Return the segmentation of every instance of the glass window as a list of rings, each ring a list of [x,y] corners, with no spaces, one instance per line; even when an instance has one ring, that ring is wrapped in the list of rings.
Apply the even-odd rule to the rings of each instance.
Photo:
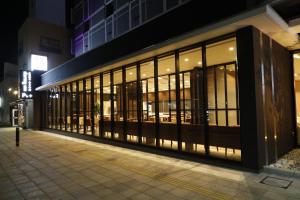
[[[101,45],[101,44],[105,43],[105,28],[104,23],[102,23],[97,26],[98,27],[93,28],[90,32],[91,34],[90,39],[91,37],[91,48],[94,48]]]
[[[82,54],[84,50],[83,45],[83,35],[81,35],[74,40],[74,51],[73,49],[75,56],[77,56]]]
[[[72,130],[73,132],[77,132],[77,123],[79,111],[79,107],[77,105],[78,98],[77,93],[77,86],[76,82],[73,82],[71,86],[72,88],[72,100],[71,104],[72,106],[72,123],[71,121],[72,126]]]
[[[60,86],[61,88],[61,114],[62,130],[66,130],[65,125],[66,127],[66,117],[65,119],[66,113],[66,95],[65,86],[64,85]]]
[[[226,40],[208,45],[206,49],[206,54],[207,66],[209,66],[226,63],[231,62],[235,62],[236,60],[236,40],[235,38],[231,38],[231,39]]]
[[[47,93],[48,98],[47,99],[48,103],[47,101],[47,105],[48,121],[48,128],[52,128],[52,109],[53,111],[52,106],[52,94],[51,90],[48,90]]]
[[[176,105],[175,84],[174,79],[175,81],[175,56],[170,56],[159,59],[158,64],[158,83],[159,105],[159,110],[160,122],[162,123],[171,122],[176,123]]]
[[[127,106],[127,120],[130,121],[137,121],[137,87],[136,83],[137,77],[136,67],[135,66],[126,69],[126,92],[127,102],[126,100]]]
[[[216,129],[212,128],[213,132],[209,133],[209,141],[211,141],[209,148],[209,152],[211,156],[220,157],[230,159],[240,160],[240,149],[233,149],[230,140],[237,141],[239,140],[239,136],[234,134],[238,133],[239,119],[238,95],[237,76],[236,47],[236,41],[234,37],[223,41],[207,45],[207,81],[209,121],[209,126],[224,126],[222,134],[226,135],[226,137],[220,137],[220,135],[215,133],[220,129]]]
[[[91,97],[92,99],[91,92],[91,78],[87,78],[86,80],[85,78],[85,85],[86,83],[85,90],[86,88],[85,95],[85,103],[86,119],[85,127],[86,131],[86,134],[91,135],[92,133],[92,122],[91,117],[92,119],[91,112]]]
[[[128,0],[115,0],[116,9],[119,9],[120,8],[127,3],[128,3]]]
[[[71,106],[72,102],[72,95],[71,90],[72,86],[71,84],[67,84],[66,91],[66,104],[67,110],[66,108],[67,122],[66,120],[67,124],[67,131],[71,131],[71,125],[73,117],[73,112],[72,110],[73,106]]]
[[[180,88],[181,110],[181,119],[183,123],[189,123],[200,124],[200,115],[203,111],[199,109],[202,108],[201,104],[200,99],[202,95],[197,88],[201,88],[202,84],[202,71],[198,71],[202,69],[202,52],[201,48],[197,48],[186,51],[179,53],[179,59],[180,81]],[[192,85],[192,77],[194,77],[194,81]],[[192,90],[192,86],[195,88]],[[175,78],[173,81],[175,82]]]
[[[94,79],[94,132],[96,136],[99,136],[100,130],[100,121],[101,117],[100,104],[101,104],[100,97],[100,76],[95,76]]]
[[[129,7],[128,5],[122,9],[115,14],[114,21],[114,25],[115,37],[116,37],[120,35],[129,30]]]
[[[98,9],[104,5],[104,0],[89,0],[89,12],[90,16],[92,14]]]
[[[59,85],[57,88],[56,86],[56,91],[57,107],[57,129],[60,130],[61,130],[62,123],[61,108],[61,93]]]
[[[179,53],[179,68],[180,72],[179,76],[180,80],[180,100],[181,120],[182,126],[181,130],[182,140],[182,150],[185,151],[195,153],[205,153],[204,146],[204,133],[203,129],[204,125],[203,115],[205,111],[203,109],[203,96],[202,92],[203,84],[202,57],[202,48],[197,48],[189,50]],[[193,137],[193,140],[190,138]],[[173,81],[175,82],[175,78]]]
[[[104,137],[109,138],[111,138],[112,137],[111,132],[111,96],[111,88],[110,73],[103,75],[103,103],[104,127]]]
[[[123,77],[122,70],[118,70],[113,72],[113,84],[114,92],[113,90],[114,95],[113,100],[114,98],[114,124],[115,122],[114,131],[114,139],[121,140],[125,139],[124,138],[123,132],[124,133],[123,127],[123,123],[124,119],[123,112],[124,108],[123,99],[124,94],[123,93]]]
[[[58,101],[59,95],[58,93],[59,91],[57,87],[55,87],[53,92],[54,108],[54,127],[55,129],[59,129],[59,99]]]
[[[300,138],[299,133],[300,135],[300,129],[299,131],[300,123],[300,53],[297,53],[293,55],[294,61],[294,86],[295,92],[296,110],[296,119],[297,125],[298,139],[298,143],[299,145]]]
[[[114,35],[113,36],[112,22],[112,18],[110,17],[111,18],[107,18],[106,21],[106,41],[109,41],[113,39]]]
[[[166,148],[178,149],[177,139],[176,112],[176,86],[174,81],[175,77],[175,55],[170,56],[161,58],[158,61],[158,85],[159,107],[159,118],[160,124],[159,128],[160,138],[160,146]]]
[[[139,5],[140,1],[139,0],[135,0],[131,2],[131,28],[133,28],[139,25],[140,23],[140,12]]]
[[[156,16],[163,12],[163,5],[164,1],[150,0],[141,0],[142,12],[142,16],[143,22]]]
[[[134,142],[138,142],[138,123],[137,125],[138,119],[138,115],[137,111],[138,107],[137,102],[137,95],[139,91],[137,87],[137,69],[136,65],[131,67],[127,67],[126,70],[126,98],[127,118],[127,141]]]
[[[140,66],[140,73],[141,81],[140,83],[142,91],[141,97],[142,99],[142,117],[141,122],[142,120],[142,142],[143,144],[155,146],[156,145],[155,132],[155,93],[154,72],[154,61],[148,61],[150,62],[142,63]]]
[[[236,43],[235,38],[234,38],[212,44],[207,46],[207,84],[208,98],[209,120],[209,125],[226,126],[239,126],[239,110],[237,100],[238,95],[237,86],[237,78],[236,47]]]
[[[101,10],[97,11],[97,13],[91,17],[90,24],[91,27],[95,26],[96,24],[100,22],[104,19],[105,19],[105,10],[103,7]]]
[[[79,82],[79,99],[78,97],[79,103],[79,111],[78,115],[79,125],[79,133],[84,133],[84,118],[85,102],[84,98],[85,98],[83,87],[84,89],[83,82],[81,79]]]
[[[179,4],[179,0],[166,0],[166,5],[167,9],[170,9],[178,5]]]

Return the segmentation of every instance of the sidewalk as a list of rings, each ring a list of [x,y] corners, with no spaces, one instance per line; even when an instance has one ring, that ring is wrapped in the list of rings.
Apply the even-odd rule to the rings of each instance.
[[[288,178],[265,173],[257,174],[233,170],[151,154],[67,137],[39,131],[21,131],[21,140],[19,148],[15,146],[15,133],[13,128],[0,128],[0,199],[61,199],[65,200],[72,199],[112,199],[116,200],[123,199],[234,199],[300,199],[300,180],[295,178]],[[265,184],[260,183],[262,180]],[[281,186],[286,186],[286,189]]]

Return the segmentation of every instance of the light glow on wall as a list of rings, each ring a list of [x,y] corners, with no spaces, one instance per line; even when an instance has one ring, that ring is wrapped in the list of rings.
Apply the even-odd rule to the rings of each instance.
[[[47,71],[48,67],[48,61],[47,56],[43,56],[39,55],[31,54],[31,71],[37,70],[42,71]]]
[[[0,109],[3,105],[3,99],[4,98],[0,97]]]

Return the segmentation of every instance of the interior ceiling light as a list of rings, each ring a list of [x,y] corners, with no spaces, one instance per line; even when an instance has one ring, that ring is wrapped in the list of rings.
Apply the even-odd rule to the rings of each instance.
[[[170,70],[170,68],[168,68],[165,70],[169,72]]]
[[[234,51],[234,47],[229,47],[228,50],[230,51]]]
[[[129,75],[132,75],[134,73],[130,72]]]
[[[300,59],[300,55],[299,54],[295,54],[292,56],[296,59]]]
[[[293,75],[296,77],[299,75],[296,73]]]
[[[202,62],[200,61],[199,60],[198,65],[202,65]]]
[[[147,74],[143,74],[144,78],[146,75]]]
[[[186,63],[187,62],[190,60],[187,58],[184,59]]]

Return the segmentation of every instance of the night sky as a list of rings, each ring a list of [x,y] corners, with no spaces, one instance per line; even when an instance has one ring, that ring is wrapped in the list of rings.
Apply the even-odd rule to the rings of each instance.
[[[16,63],[17,65],[17,35],[19,27],[21,26],[28,15],[28,0],[8,0],[10,1],[5,1],[5,5],[4,3],[0,8],[0,18],[1,30],[0,35],[1,33],[0,42],[0,66],[2,69],[3,65],[3,62],[9,61],[8,62]]]

